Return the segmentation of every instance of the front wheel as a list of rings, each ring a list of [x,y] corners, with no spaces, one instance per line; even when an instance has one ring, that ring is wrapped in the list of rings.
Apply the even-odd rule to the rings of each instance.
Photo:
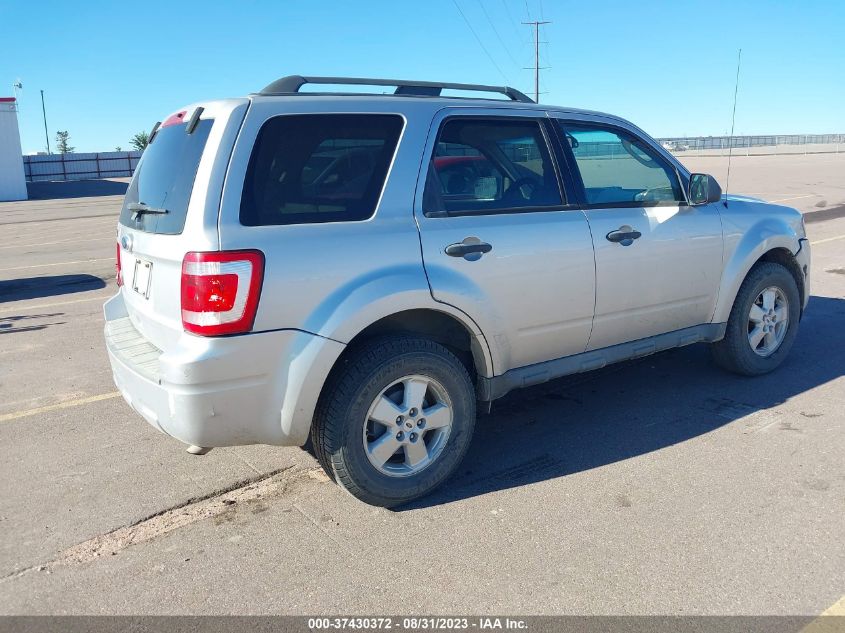
[[[469,446],[475,422],[475,392],[466,368],[448,349],[431,340],[408,336],[390,336],[366,342],[350,352],[330,379],[315,416],[313,434],[315,452],[324,469],[338,484],[360,500],[373,505],[391,507],[428,494],[449,477],[463,458]]]
[[[711,345],[712,358],[719,366],[731,372],[749,376],[765,374],[775,369],[784,361],[792,346],[797,332],[800,315],[800,295],[795,280],[787,269],[776,263],[762,263],[753,268],[741,285],[728,321],[725,338]]]

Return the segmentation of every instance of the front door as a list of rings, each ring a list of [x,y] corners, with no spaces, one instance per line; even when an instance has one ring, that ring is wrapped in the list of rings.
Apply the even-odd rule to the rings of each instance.
[[[585,351],[590,332],[595,291],[593,250],[588,223],[583,212],[567,202],[547,139],[553,132],[549,123],[532,112],[462,108],[444,111],[435,119],[427,149],[425,188],[415,211],[419,223],[424,263],[434,299],[457,307],[474,319],[490,343],[495,373]]]
[[[594,322],[588,349],[598,349],[710,322],[715,305],[722,266],[723,239],[718,204],[689,207],[677,171],[648,142],[626,129],[588,122],[559,121],[564,149],[574,167],[594,242],[596,266],[596,301]]]

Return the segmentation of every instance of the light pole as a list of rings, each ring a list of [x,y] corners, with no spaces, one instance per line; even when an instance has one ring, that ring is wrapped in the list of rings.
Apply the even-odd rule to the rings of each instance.
[[[51,154],[47,125],[46,118],[46,111],[44,101],[44,90],[41,90],[42,109],[44,124],[45,133],[45,137],[47,145],[48,154]]]

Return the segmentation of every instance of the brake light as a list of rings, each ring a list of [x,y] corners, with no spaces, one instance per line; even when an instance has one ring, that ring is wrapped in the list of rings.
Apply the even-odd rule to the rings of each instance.
[[[181,312],[184,331],[205,336],[212,336],[248,332],[253,326],[259,301],[264,271],[264,257],[262,251],[252,250],[238,251],[206,252],[188,252],[183,259],[181,281]]]
[[[184,123],[184,119],[188,111],[184,110],[173,114],[168,117],[160,126],[162,128],[183,123]]]
[[[119,241],[116,244],[116,265],[115,263],[116,271],[116,280],[118,287],[123,285],[122,271],[121,260],[121,249]]]

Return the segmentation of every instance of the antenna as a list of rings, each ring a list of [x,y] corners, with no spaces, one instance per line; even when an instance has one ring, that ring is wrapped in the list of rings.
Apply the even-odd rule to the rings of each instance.
[[[738,51],[738,57],[734,98],[731,129],[729,144],[729,153],[727,170],[724,207],[728,207],[728,201],[730,170],[734,137],[734,132],[736,108],[741,60],[741,47]]]

